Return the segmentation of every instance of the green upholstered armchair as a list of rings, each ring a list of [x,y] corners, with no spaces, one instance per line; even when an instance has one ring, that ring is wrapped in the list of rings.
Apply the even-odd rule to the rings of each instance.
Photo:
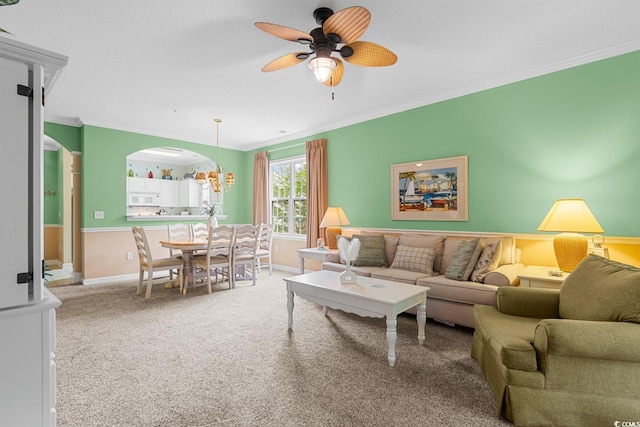
[[[499,414],[511,420],[518,426],[614,426],[615,421],[640,423],[640,269],[590,254],[564,282],[560,290],[500,287],[497,292],[497,306],[474,305],[475,329],[472,348],[472,357],[477,360],[495,396]]]

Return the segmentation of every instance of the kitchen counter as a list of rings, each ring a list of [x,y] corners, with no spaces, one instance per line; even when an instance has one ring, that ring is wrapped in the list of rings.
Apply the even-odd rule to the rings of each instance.
[[[209,217],[208,215],[166,215],[135,214],[131,215],[126,216],[127,221],[207,221]],[[219,215],[215,217],[220,220],[224,220],[228,217],[225,215]]]

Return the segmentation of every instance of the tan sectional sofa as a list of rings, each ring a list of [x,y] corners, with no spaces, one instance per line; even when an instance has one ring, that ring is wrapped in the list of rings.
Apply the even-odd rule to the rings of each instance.
[[[367,231],[363,232],[353,232],[351,237],[361,237],[362,241],[369,240],[368,236],[384,236],[384,263],[378,262],[373,258],[367,258],[368,250],[364,247],[351,269],[358,275],[394,281],[420,286],[430,287],[427,299],[427,316],[446,324],[474,327],[473,304],[496,305],[496,292],[499,286],[513,286],[519,284],[518,273],[525,267],[520,262],[520,251],[516,246],[516,238],[506,235],[480,234],[466,234],[431,232],[401,232],[403,233]],[[493,261],[494,269],[475,277],[477,281],[452,279],[449,269],[456,253],[463,242],[468,246],[470,241],[480,239],[481,247],[493,243],[494,247],[499,244],[500,249]],[[425,251],[419,248],[426,248],[433,258],[432,269],[413,268],[411,263],[399,264],[396,255],[400,247],[403,257],[415,252],[420,258]],[[346,268],[345,262],[335,255],[322,264],[322,269],[340,272]],[[366,261],[358,262],[362,257]],[[476,266],[467,266],[467,270]],[[382,238],[376,237],[377,242]],[[423,271],[410,271],[419,269]],[[457,262],[459,257],[455,256]]]

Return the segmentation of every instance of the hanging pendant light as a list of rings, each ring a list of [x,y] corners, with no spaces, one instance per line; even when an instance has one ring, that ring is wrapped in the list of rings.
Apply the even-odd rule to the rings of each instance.
[[[214,192],[219,193],[223,190],[225,191],[229,191],[235,182],[235,175],[231,172],[227,172],[224,182],[222,179],[223,170],[220,165],[219,158],[219,125],[222,120],[218,118],[213,119],[216,123],[216,170],[209,172],[210,181],[212,188]],[[214,178],[210,178],[213,174]]]

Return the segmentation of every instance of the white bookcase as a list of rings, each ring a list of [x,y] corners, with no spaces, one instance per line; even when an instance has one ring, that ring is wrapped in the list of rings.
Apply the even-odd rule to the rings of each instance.
[[[5,208],[0,211],[0,232],[4,243],[0,247],[0,424],[10,426],[56,426],[55,339],[55,308],[61,304],[43,285],[43,137],[45,100],[49,90],[67,61],[67,57],[0,36],[0,137],[4,154],[0,176],[5,185],[0,186],[0,198],[5,201]]]

